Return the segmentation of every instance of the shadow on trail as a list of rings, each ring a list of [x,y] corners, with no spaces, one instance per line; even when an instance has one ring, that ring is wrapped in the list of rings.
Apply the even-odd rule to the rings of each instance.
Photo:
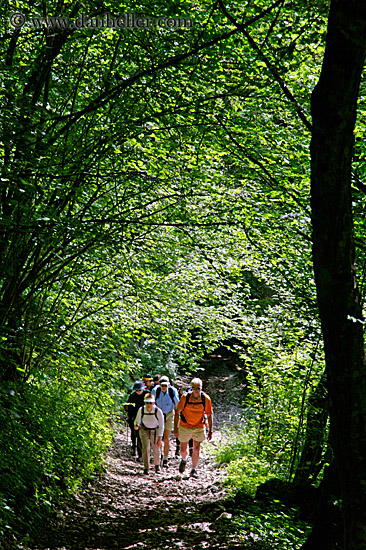
[[[240,546],[227,544],[226,526],[229,526],[231,514],[226,510],[235,503],[227,497],[220,478],[221,474],[212,464],[212,459],[207,453],[202,457],[200,479],[191,479],[188,474],[178,474],[179,458],[171,460],[169,469],[159,476],[151,468],[149,476],[142,476],[143,465],[136,463],[130,452],[130,447],[126,438],[126,431],[122,430],[117,435],[113,446],[108,454],[105,473],[99,476],[84,490],[73,496],[39,537],[37,545],[32,547],[33,550],[70,550],[157,549],[240,548]]]
[[[229,368],[215,357],[216,369],[210,364],[203,374],[204,390],[211,395],[217,412],[212,443],[203,443],[199,464],[199,478],[194,480],[187,474],[178,474],[179,459],[174,457],[175,441],[172,446],[169,468],[159,475],[151,469],[149,476],[143,476],[143,465],[136,462],[131,453],[128,431],[121,425],[115,436],[113,445],[106,456],[104,472],[96,477],[88,486],[81,490],[65,503],[43,533],[38,533],[36,544],[28,550],[57,550],[168,549],[200,549],[204,548],[243,549],[253,548],[250,543],[243,546],[235,538],[231,524],[232,514],[236,506],[234,500],[229,498],[224,483],[223,472],[215,466],[211,450],[220,441],[222,425],[227,425],[233,417],[240,415],[241,404],[240,399],[243,393],[243,380],[236,370]]]
[[[190,507],[182,503],[167,510],[161,510],[157,507],[147,510],[143,510],[132,518],[111,519],[106,515],[93,512],[83,521],[60,532],[50,531],[50,537],[40,548],[70,550],[91,549],[95,550],[128,549],[137,548],[153,550],[163,548],[167,549],[230,548],[240,548],[236,545],[227,545],[226,541],[222,541],[222,532],[215,529],[215,524],[220,523],[221,527],[225,521],[229,524],[225,503],[216,502]]]

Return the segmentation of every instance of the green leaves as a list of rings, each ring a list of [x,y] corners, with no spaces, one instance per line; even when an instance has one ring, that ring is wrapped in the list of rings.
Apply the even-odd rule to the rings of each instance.
[[[193,14],[191,3],[137,2],[123,4],[111,1],[101,6],[85,1],[82,8],[97,17],[99,11],[144,13],[156,17],[193,17],[196,23],[192,29],[153,28],[144,30],[78,28],[70,31],[24,28],[17,35],[12,28],[4,39],[4,88],[0,97],[2,174],[1,179],[0,264],[1,378],[26,382],[28,390],[51,408],[37,417],[35,452],[52,482],[90,474],[110,435],[104,421],[130,385],[130,379],[152,364],[175,374],[179,365],[194,366],[198,357],[229,337],[243,342],[253,410],[268,417],[268,429],[259,429],[264,463],[278,470],[296,428],[307,362],[318,336],[310,244],[309,188],[309,93],[319,72],[324,20],[317,7],[303,12],[301,3],[270,6],[265,2],[198,3]],[[39,7],[19,1],[16,8],[22,13],[42,17]],[[76,19],[78,5],[65,4],[61,15]],[[37,494],[49,498],[37,480]],[[363,160],[361,142],[358,147],[360,171]],[[314,384],[322,363],[310,379]],[[51,433],[53,438],[50,447],[45,442]],[[71,471],[75,459],[78,472]]]

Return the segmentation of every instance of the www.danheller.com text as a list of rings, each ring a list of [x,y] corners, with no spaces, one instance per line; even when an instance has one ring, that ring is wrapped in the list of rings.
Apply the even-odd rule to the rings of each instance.
[[[18,12],[10,15],[9,20],[10,25],[16,28],[20,28],[24,26],[30,26],[34,28],[75,29],[79,28],[120,29],[146,29],[160,27],[173,29],[182,28],[193,28],[194,22],[190,17],[155,17],[133,13],[127,13],[117,16],[108,12],[98,16],[89,16],[84,13],[73,19],[65,16],[42,16],[28,15]]]

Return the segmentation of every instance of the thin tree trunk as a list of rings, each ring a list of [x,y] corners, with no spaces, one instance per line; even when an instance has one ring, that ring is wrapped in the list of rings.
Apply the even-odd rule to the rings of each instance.
[[[324,448],[327,437],[326,429],[328,417],[328,395],[325,387],[326,383],[326,377],[322,376],[316,388],[309,397],[308,404],[308,410],[306,420],[306,427],[305,440],[298,466],[292,483],[295,485],[304,485],[312,483],[316,480],[323,466],[324,456]]]

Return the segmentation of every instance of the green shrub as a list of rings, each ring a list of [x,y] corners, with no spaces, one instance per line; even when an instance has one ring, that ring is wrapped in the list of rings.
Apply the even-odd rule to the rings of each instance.
[[[227,465],[226,470],[227,474],[226,483],[236,490],[242,490],[247,494],[254,496],[257,486],[267,480],[269,465],[263,461],[252,456],[246,456],[232,461]]]
[[[215,452],[215,459],[217,464],[221,466],[225,466],[226,472],[226,484],[230,486],[233,491],[241,490],[247,494],[252,495],[255,493],[256,487],[267,479],[270,469],[269,463],[263,458],[256,456],[255,451],[255,433],[248,427],[236,426],[225,429],[222,442],[218,446]]]
[[[231,536],[233,540],[244,545],[255,544],[255,548],[261,549],[284,550],[299,550],[306,539],[311,527],[300,519],[297,509],[289,509],[278,501],[265,501],[253,500],[257,487],[273,476],[273,473],[281,472],[281,468],[278,464],[278,460],[269,461],[266,449],[258,445],[258,433],[255,420],[246,415],[249,420],[245,425],[245,420],[239,425],[224,430],[221,441],[213,452],[217,464],[225,469],[225,482],[229,487],[231,493],[244,495],[245,509],[240,509],[240,503],[235,510],[235,515],[230,523]],[[242,500],[242,496],[238,501]]]
[[[271,550],[299,550],[308,537],[311,527],[299,518],[297,509],[289,509],[278,501],[274,501],[270,503],[251,505],[248,510],[242,510],[236,515],[231,527],[235,533],[235,539],[242,544],[246,544],[255,541],[255,548],[271,548]]]
[[[78,384],[65,386],[57,380],[33,380],[16,389],[10,384],[2,386],[0,390],[0,419],[3,434],[0,444],[0,475],[2,480],[0,498],[0,537],[9,538],[14,545],[16,540],[23,540],[47,515],[62,493],[73,489],[100,467],[102,454],[111,443],[112,435],[108,420],[112,400],[106,391],[98,389],[91,378],[78,377]]]

